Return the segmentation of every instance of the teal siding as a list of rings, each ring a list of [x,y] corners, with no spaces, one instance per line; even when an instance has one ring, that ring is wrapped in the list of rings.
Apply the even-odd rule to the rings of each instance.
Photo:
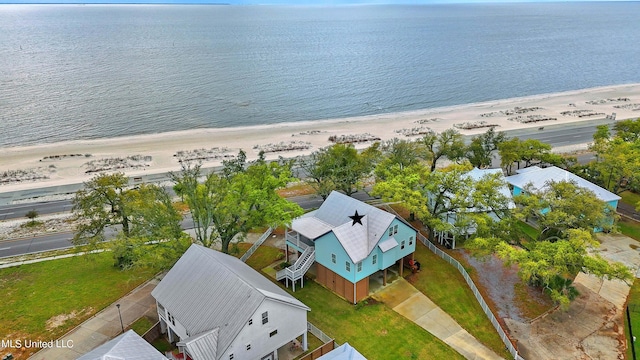
[[[320,264],[341,276],[342,277],[354,283],[355,281],[356,266],[352,262],[333,232],[330,232],[315,240],[316,261]],[[350,263],[350,271],[347,271],[345,265],[346,261]],[[332,263],[332,254],[336,254],[336,263]]]
[[[416,243],[416,232],[410,227],[397,219],[394,219],[390,226],[385,232],[379,242],[389,239],[389,229],[397,225],[398,229],[397,233],[390,235],[397,240],[399,245],[383,254],[377,245],[365,260],[361,262],[361,271],[358,271],[358,263],[353,263],[340,243],[333,232],[328,233],[319,238],[315,241],[316,261],[322,265],[346,279],[354,283],[390,266],[403,257],[409,255],[415,251]],[[332,254],[336,255],[336,263],[332,263]],[[348,272],[346,268],[346,262],[350,263]],[[376,264],[373,264],[373,257],[376,256]],[[405,242],[404,249],[401,249],[403,240]]]

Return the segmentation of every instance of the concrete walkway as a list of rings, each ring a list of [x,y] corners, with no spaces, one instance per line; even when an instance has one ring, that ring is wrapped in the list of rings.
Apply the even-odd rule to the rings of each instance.
[[[136,288],[115,303],[109,306],[63,336],[58,343],[63,344],[72,344],[71,348],[61,348],[44,349],[29,358],[39,360],[74,360],[120,334],[122,329],[116,303],[121,304],[120,311],[125,329],[139,318],[146,316],[157,319],[156,303],[150,294],[159,282],[160,278],[154,278]]]
[[[454,320],[428,298],[405,280],[401,278],[375,293],[373,298],[384,303],[398,313],[407,318],[437,337],[468,359],[503,359],[481,343],[465,330]]]

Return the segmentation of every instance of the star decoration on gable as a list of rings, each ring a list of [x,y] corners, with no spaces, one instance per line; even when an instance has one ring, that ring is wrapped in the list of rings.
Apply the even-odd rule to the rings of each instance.
[[[355,215],[348,217],[351,218],[353,220],[352,225],[353,226],[357,223],[359,223],[360,225],[364,225],[362,223],[362,217],[363,219],[364,215],[359,215],[356,209],[355,214]]]

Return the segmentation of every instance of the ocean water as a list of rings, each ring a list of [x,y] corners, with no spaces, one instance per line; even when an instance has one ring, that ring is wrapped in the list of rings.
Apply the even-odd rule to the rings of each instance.
[[[0,5],[0,147],[190,129],[304,121],[429,108],[606,85],[640,82],[640,28],[637,24],[640,2],[612,3],[544,3],[395,6],[201,6],[157,5]]]

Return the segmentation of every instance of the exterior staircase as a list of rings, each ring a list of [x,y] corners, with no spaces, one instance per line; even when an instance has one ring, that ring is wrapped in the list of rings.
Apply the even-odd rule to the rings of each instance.
[[[315,247],[310,246],[303,252],[293,265],[281,270],[276,273],[276,280],[280,280],[285,279],[287,287],[290,280],[293,284],[293,289],[295,292],[295,283],[297,280],[301,280],[301,285],[303,286],[303,280],[304,275],[315,261]]]

